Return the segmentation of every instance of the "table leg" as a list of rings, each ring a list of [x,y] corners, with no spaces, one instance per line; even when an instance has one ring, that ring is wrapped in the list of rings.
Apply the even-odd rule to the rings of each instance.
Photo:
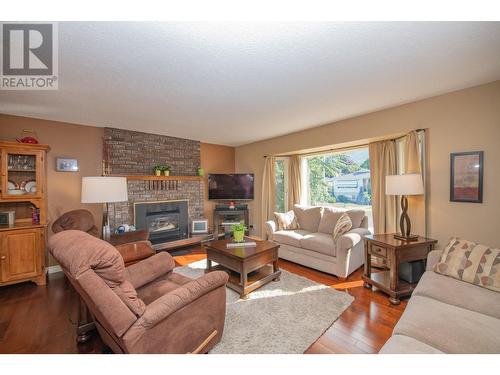
[[[277,258],[274,262],[273,260],[273,273],[275,273],[279,271],[278,259],[277,261]],[[279,275],[274,279],[272,280],[276,282],[280,280],[280,276]]]
[[[364,271],[364,275],[369,278],[371,277],[371,256],[369,250],[369,245],[368,241],[365,240],[364,244],[365,258]],[[365,288],[370,289],[372,286],[368,283],[365,281],[363,285],[364,285]]]
[[[241,299],[247,299],[248,297],[245,286],[246,286],[247,282],[247,272],[244,266],[241,268],[240,277],[240,282],[242,289],[240,296]]]
[[[396,292],[398,291],[398,283],[399,277],[398,273],[399,263],[396,252],[393,250],[389,252],[390,270],[390,287],[391,291]],[[399,298],[395,297],[390,297],[389,300],[391,304],[398,305],[400,302]]]
[[[212,268],[212,264],[211,260],[207,258],[207,265],[205,271],[205,273],[211,272]]]
[[[247,274],[245,269],[244,268],[240,274],[240,284],[242,285],[243,289],[247,283]]]
[[[240,299],[246,300],[247,298],[248,300],[248,294],[244,292],[240,294]]]
[[[395,297],[390,297],[389,300],[390,303],[394,305],[399,305],[401,301],[400,300],[399,298]]]

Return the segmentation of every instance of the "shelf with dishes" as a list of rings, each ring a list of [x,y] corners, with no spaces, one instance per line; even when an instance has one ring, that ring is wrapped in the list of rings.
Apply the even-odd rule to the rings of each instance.
[[[8,180],[7,185],[7,194],[16,196],[21,195],[35,195],[37,191],[37,186],[36,179],[30,178],[19,183],[11,179]]]

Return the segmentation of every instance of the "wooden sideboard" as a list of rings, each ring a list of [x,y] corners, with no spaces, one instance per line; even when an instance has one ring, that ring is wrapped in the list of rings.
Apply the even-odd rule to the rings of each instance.
[[[46,154],[51,148],[47,145],[38,144],[34,145],[14,142],[0,141],[0,211],[15,211],[15,222],[11,225],[0,225],[0,286],[27,281],[32,281],[39,285],[45,285],[46,281],[45,262],[46,233],[47,229]],[[33,208],[38,209],[39,221],[34,223],[32,212]]]

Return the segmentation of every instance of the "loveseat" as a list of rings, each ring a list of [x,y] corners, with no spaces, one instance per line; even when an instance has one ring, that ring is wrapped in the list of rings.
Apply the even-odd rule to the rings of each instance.
[[[435,265],[441,258],[442,250],[434,250],[429,253],[427,260],[426,270],[413,293],[402,316],[394,329],[391,337],[380,350],[380,354],[402,354],[463,353],[469,354],[480,353],[500,353],[500,293],[492,290],[437,273],[433,270]]]
[[[343,279],[364,264],[364,241],[363,236],[371,233],[368,229],[368,219],[364,211],[359,209],[347,210],[331,207],[295,205],[293,209],[299,229],[285,230],[278,230],[278,223],[274,220],[266,221],[266,238],[280,244],[279,257],[315,269],[331,274]],[[337,222],[345,211],[352,222],[352,228],[334,241],[333,231]]]

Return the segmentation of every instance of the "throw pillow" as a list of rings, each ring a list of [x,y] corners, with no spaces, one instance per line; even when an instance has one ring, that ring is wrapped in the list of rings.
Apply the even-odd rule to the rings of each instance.
[[[339,208],[333,207],[324,207],[318,229],[318,232],[329,234],[332,234],[336,224],[342,215],[346,211]]]
[[[308,206],[294,205],[293,209],[299,225],[300,229],[315,233],[318,231],[319,224],[321,219],[323,207],[319,206]]]
[[[500,249],[494,249],[469,241],[463,240],[456,238],[452,238],[444,250],[440,260],[434,267],[435,272],[466,282],[495,291],[500,292]]]
[[[358,209],[347,210],[346,212],[349,216],[352,222],[352,228],[359,228],[366,214],[364,210]]]
[[[337,222],[334,228],[333,233],[333,238],[336,242],[338,238],[347,232],[352,228],[352,222],[348,214],[344,212]]]
[[[283,213],[274,212],[274,216],[275,216],[278,227],[278,230],[290,230],[297,229],[299,228],[298,223],[293,210]]]

